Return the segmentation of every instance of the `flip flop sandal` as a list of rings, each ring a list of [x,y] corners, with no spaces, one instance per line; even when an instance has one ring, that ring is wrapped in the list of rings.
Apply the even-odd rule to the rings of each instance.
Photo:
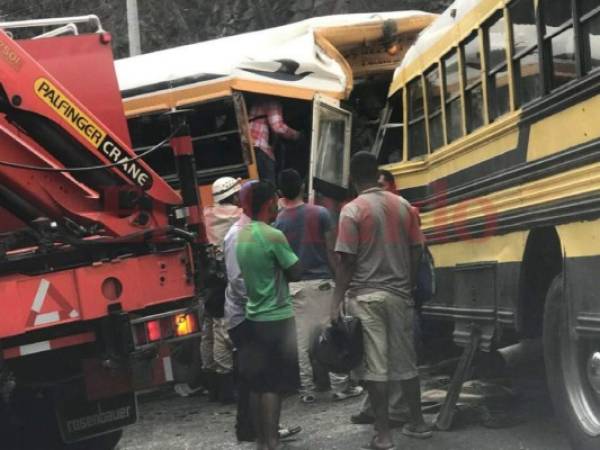
[[[300,397],[301,402],[305,404],[311,404],[315,403],[317,399],[315,395],[313,394],[302,394]]]
[[[332,396],[333,400],[338,401],[346,400],[347,399],[357,397],[363,394],[364,390],[362,387],[357,386],[357,387],[350,388],[342,391],[335,392]]]
[[[361,448],[365,450],[395,450],[395,445],[393,444],[390,446],[379,446],[375,443],[376,439],[375,435],[370,442],[370,443],[363,446]]]
[[[186,383],[181,383],[183,384],[177,384],[174,386],[174,390],[179,396],[183,397],[187,397],[192,396],[198,393],[203,394],[204,390],[202,387],[193,388],[191,387]]]
[[[431,430],[419,431],[414,430],[409,424],[407,424],[402,428],[401,432],[406,436],[419,439],[426,439],[430,438],[434,435],[433,434]]]
[[[279,439],[284,440],[284,439],[288,439],[294,436],[302,431],[302,429],[299,425],[294,427],[280,427],[278,431]]]

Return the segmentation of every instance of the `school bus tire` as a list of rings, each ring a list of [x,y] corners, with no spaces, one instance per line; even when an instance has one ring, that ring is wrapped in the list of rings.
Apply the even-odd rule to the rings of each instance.
[[[547,381],[557,418],[568,435],[573,450],[591,450],[600,448],[600,396],[592,388],[587,375],[586,356],[591,349],[600,348],[597,342],[582,339],[574,340],[569,330],[567,308],[568,303],[563,294],[563,280],[562,275],[558,275],[552,282],[548,291],[545,304],[543,332],[544,354]]]

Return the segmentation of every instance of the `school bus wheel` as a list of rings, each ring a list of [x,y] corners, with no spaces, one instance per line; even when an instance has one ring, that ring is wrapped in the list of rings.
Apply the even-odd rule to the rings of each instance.
[[[576,339],[569,330],[567,302],[563,295],[563,279],[560,274],[553,281],[547,294],[544,315],[544,355],[548,385],[557,417],[568,434],[573,450],[591,450],[600,448],[600,341],[582,338]]]

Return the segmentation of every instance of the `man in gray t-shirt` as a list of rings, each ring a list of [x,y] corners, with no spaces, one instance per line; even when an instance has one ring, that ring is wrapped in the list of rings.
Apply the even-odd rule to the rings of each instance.
[[[412,295],[411,272],[411,247],[421,248],[422,244],[422,235],[419,228],[418,220],[409,203],[401,197],[376,186],[363,190],[358,197],[343,208],[340,217],[339,233],[335,248],[335,252],[356,255],[356,263],[349,287],[349,294],[356,294],[372,290],[381,290],[388,291],[410,302]]]
[[[402,430],[403,434],[422,438],[432,436],[429,427],[424,421],[421,410],[420,388],[413,341],[414,311],[412,297],[416,269],[420,258],[423,238],[417,217],[409,203],[400,197],[381,189],[377,184],[378,171],[377,160],[371,153],[359,152],[353,156],[350,169],[352,182],[360,196],[342,208],[338,236],[335,248],[340,257],[340,263],[336,272],[336,285],[332,302],[331,319],[338,318],[340,305],[347,297],[350,313],[361,320],[363,326],[365,354],[364,363],[356,371],[357,377],[365,382],[374,410],[376,435],[370,445],[374,448],[393,448],[388,415],[389,393],[395,386],[391,383],[400,383],[410,410],[411,420]]]

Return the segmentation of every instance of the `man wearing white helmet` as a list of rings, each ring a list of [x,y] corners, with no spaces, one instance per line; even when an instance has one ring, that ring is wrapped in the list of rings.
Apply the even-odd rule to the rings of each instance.
[[[223,316],[224,300],[224,293],[226,285],[223,254],[223,243],[225,236],[231,227],[240,217],[242,213],[240,206],[239,194],[242,180],[230,177],[221,177],[212,184],[213,205],[204,208],[204,218],[207,236],[209,243],[215,246],[215,253],[218,265],[222,266],[221,277],[216,277],[210,282],[207,291],[202,327],[201,355],[204,384],[208,388],[211,401],[230,403],[234,401],[233,388],[233,361],[232,344],[228,336]],[[185,396],[189,395],[197,390],[187,385],[181,385],[175,388],[179,394]]]
[[[242,213],[240,206],[239,194],[241,187],[241,180],[230,177],[221,177],[214,182],[212,186],[213,205],[204,209],[204,213],[207,236],[210,243],[216,246],[220,252],[222,250],[224,238],[230,228],[240,217]]]

